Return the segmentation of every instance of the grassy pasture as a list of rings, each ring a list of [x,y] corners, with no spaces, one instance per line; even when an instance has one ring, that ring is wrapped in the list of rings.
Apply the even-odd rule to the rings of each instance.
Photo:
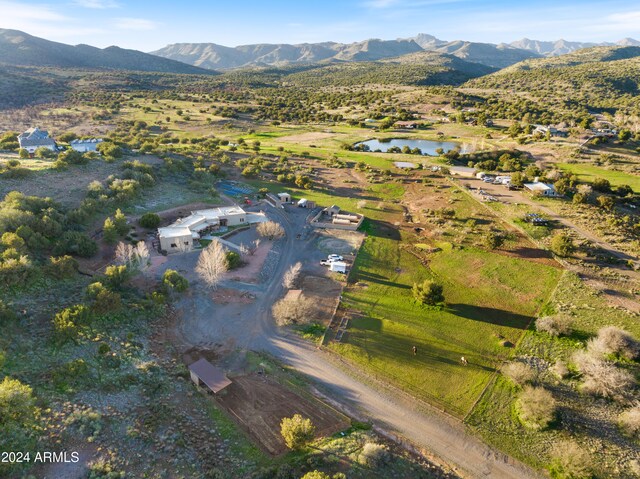
[[[583,181],[591,182],[598,178],[603,178],[608,180],[612,186],[617,186],[625,184],[630,186],[636,192],[640,191],[640,176],[618,171],[611,170],[591,165],[576,163],[561,163],[557,166],[563,169],[575,174]]]
[[[471,408],[501,361],[510,356],[513,350],[502,345],[503,340],[515,345],[554,287],[560,272],[554,268],[475,249],[441,251],[433,256],[429,269],[423,267],[417,259],[402,248],[398,239],[385,237],[385,229],[374,224],[358,256],[352,278],[358,283],[346,290],[343,296],[346,306],[361,313],[353,316],[345,342],[330,346],[372,374],[401,387],[459,417],[464,417]],[[436,278],[443,283],[447,305],[443,310],[427,309],[415,304],[411,293],[413,283],[428,278]],[[462,355],[470,362],[468,367],[463,366],[459,360]],[[415,344],[419,353],[414,356],[411,349]]]

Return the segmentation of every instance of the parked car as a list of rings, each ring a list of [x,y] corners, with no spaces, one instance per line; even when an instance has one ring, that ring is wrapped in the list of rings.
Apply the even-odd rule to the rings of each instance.
[[[343,259],[344,258],[340,255],[336,254],[329,254],[327,260],[328,258],[329,262],[338,261],[342,261]]]
[[[324,259],[320,261],[320,264],[324,266],[330,266],[332,262],[330,260],[326,260]]]

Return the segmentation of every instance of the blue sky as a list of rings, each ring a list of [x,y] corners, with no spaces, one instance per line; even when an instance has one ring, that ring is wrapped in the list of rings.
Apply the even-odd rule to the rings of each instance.
[[[149,51],[177,42],[212,42],[230,46],[253,43],[294,43],[328,41],[349,42],[372,38],[393,39],[427,32],[445,40],[460,39],[495,43],[512,41],[525,37],[542,40],[615,41],[625,37],[640,39],[640,3],[611,0],[555,1],[543,0],[520,2],[497,0],[478,1],[464,0],[301,0],[294,1],[262,0],[133,1],[121,0],[0,0],[0,28],[12,28],[49,39],[72,44],[84,43],[101,47],[115,45]]]

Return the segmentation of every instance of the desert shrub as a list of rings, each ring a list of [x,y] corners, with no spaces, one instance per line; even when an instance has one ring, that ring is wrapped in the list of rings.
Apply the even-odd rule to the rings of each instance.
[[[556,402],[552,394],[547,390],[541,387],[535,387],[526,385],[517,399],[516,406],[519,418],[524,425],[529,428],[535,430],[541,430],[546,428],[554,420],[556,412]]]
[[[8,250],[3,253],[2,261],[0,261],[0,285],[13,286],[24,284],[29,278],[33,272],[34,269],[31,261],[26,255],[13,255],[15,250]]]
[[[119,471],[116,465],[111,461],[103,457],[97,459],[92,461],[88,465],[88,470],[87,479],[120,479],[126,477],[125,471]]]
[[[141,227],[149,229],[153,229],[157,228],[160,224],[161,220],[160,216],[154,213],[147,213],[142,215],[139,221]]]
[[[492,250],[498,248],[504,244],[505,239],[505,235],[489,231],[483,238],[483,243],[488,249]]]
[[[15,313],[6,303],[1,300],[0,301],[0,325],[13,320],[16,318]]]
[[[631,437],[636,439],[640,439],[640,405],[637,405],[619,415],[618,424],[621,430],[627,435]]]
[[[52,276],[59,279],[70,277],[74,275],[78,268],[78,262],[70,256],[66,255],[61,257],[50,257],[47,264],[46,269],[47,273]]]
[[[63,342],[70,340],[75,340],[79,333],[80,327],[87,322],[90,317],[89,309],[84,305],[75,305],[64,309],[55,315],[53,319],[54,334],[55,334],[57,340]]]
[[[95,313],[100,314],[120,310],[122,303],[121,296],[119,293],[112,291],[107,288],[100,282],[91,283],[87,288],[87,297],[92,300],[91,308]]]
[[[519,361],[513,361],[506,364],[502,367],[502,373],[516,385],[521,386],[534,381],[537,375],[534,369],[529,365]]]
[[[358,457],[358,462],[361,464],[374,469],[380,468],[389,463],[391,456],[388,449],[383,445],[371,442],[367,442],[364,446]]]
[[[535,324],[538,332],[545,332],[553,336],[570,335],[572,331],[572,326],[573,322],[570,317],[561,315],[555,315],[551,316],[546,316],[537,319]]]
[[[573,242],[570,236],[564,233],[559,233],[552,238],[550,248],[552,252],[558,256],[563,257],[567,257],[571,255],[575,249]]]
[[[552,365],[551,370],[558,378],[562,379],[566,378],[569,374],[570,372],[565,362],[561,360],[557,360],[553,366]]]
[[[189,287],[189,283],[187,279],[182,276],[176,271],[171,269],[167,269],[164,273],[162,277],[162,283],[165,288],[170,291],[184,292]]]
[[[584,351],[579,351],[574,354],[573,359],[576,366],[583,376],[584,380],[582,387],[583,392],[608,398],[622,400],[626,398],[629,393],[630,389],[634,387],[636,381],[633,375],[627,371],[619,368],[613,363],[597,357],[592,353]]]
[[[308,322],[310,318],[313,306],[313,301],[301,294],[297,299],[291,298],[284,298],[275,303],[272,308],[272,314],[278,325],[282,326],[290,324],[298,324]]]
[[[554,447],[551,455],[552,459],[550,469],[551,476],[556,479],[587,479],[592,477],[592,462],[588,453],[573,441],[564,440],[560,442]]]
[[[83,257],[91,257],[96,253],[98,248],[96,243],[86,235],[82,233],[74,231],[69,231],[64,233],[60,239],[56,244],[53,251],[54,255],[74,254]]]
[[[331,479],[331,477],[327,474],[321,471],[316,470],[308,472],[300,479]]]
[[[262,237],[266,237],[270,240],[282,238],[285,234],[284,228],[279,224],[273,221],[266,221],[268,222],[258,223],[257,230],[258,234]]]
[[[315,427],[310,419],[302,417],[300,414],[296,414],[290,418],[283,418],[281,422],[281,434],[287,447],[291,449],[300,449],[313,440],[315,432]]]
[[[588,342],[588,349],[595,354],[605,355],[614,354],[632,360],[640,357],[640,341],[636,340],[631,334],[624,330],[613,326],[607,326],[599,330],[597,337]]]
[[[129,279],[131,275],[129,270],[126,265],[111,265],[106,268],[105,273],[105,282],[110,288],[117,289],[121,288]]]
[[[240,254],[236,252],[232,251],[227,251],[225,257],[227,262],[227,266],[229,270],[235,269],[241,266],[242,264],[242,260]]]
[[[444,302],[443,286],[440,284],[429,280],[425,280],[421,283],[414,283],[412,289],[412,293],[416,302],[422,305],[434,306]]]

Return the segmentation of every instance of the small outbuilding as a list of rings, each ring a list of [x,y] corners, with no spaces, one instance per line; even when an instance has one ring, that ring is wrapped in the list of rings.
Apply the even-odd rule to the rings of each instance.
[[[217,367],[213,366],[210,362],[203,358],[189,365],[190,376],[193,382],[197,385],[205,384],[214,394],[219,392],[231,384],[233,382],[227,378],[223,370]]]
[[[27,150],[31,154],[35,153],[36,150],[41,147],[46,148],[52,151],[57,151],[57,146],[55,141],[51,138],[46,130],[42,130],[37,127],[34,127],[24,132],[17,137],[20,148]]]
[[[329,268],[331,272],[346,273],[347,271],[347,262],[335,261],[330,263]]]
[[[282,193],[278,193],[277,196],[282,203],[290,203],[292,199],[290,194],[285,192],[280,192]]]
[[[554,197],[559,196],[553,184],[548,184],[538,181],[531,183],[525,183],[523,187],[532,193],[532,194],[537,195],[550,197]]]
[[[92,138],[90,139],[80,139],[72,140],[70,143],[71,148],[76,151],[81,152],[96,151],[98,145],[104,141],[99,138]]]

